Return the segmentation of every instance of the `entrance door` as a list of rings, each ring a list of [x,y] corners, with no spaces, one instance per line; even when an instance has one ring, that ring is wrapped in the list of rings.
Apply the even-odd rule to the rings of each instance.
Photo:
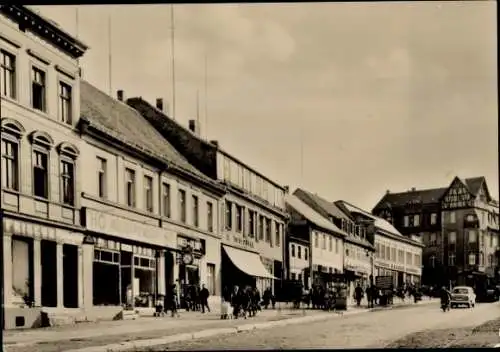
[[[41,263],[42,267],[41,274],[42,277],[41,282],[42,306],[47,307],[57,307],[57,274],[56,249],[56,242],[53,241],[41,240]]]
[[[70,245],[64,244],[63,247],[63,293],[64,307],[73,308],[78,308],[78,247],[74,245]]]

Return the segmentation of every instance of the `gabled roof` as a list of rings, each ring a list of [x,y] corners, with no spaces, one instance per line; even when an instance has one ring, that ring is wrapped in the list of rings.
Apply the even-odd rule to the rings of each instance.
[[[323,212],[329,214],[327,215],[339,218],[351,217],[343,212],[333,203],[317,195],[303,189],[299,188],[292,193],[307,204],[311,204],[316,206],[320,208]]]
[[[181,170],[197,177],[205,182],[214,183],[194,167],[166,140],[136,111],[126,104],[111,97],[83,79],[80,84],[80,92],[81,98],[80,109],[82,119],[102,132],[125,143],[131,147],[154,158],[165,161],[170,165],[177,167]]]
[[[300,214],[307,220],[316,226],[320,228],[337,234],[346,235],[346,233],[340,229],[334,224],[326,219],[309,206],[296,196],[289,194],[285,194],[285,203],[296,211]]]

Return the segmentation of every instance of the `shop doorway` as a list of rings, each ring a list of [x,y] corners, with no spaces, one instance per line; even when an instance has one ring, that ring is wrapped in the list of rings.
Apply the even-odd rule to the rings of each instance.
[[[57,272],[59,268],[57,268],[56,249],[57,244],[53,241],[43,240],[41,242],[41,264],[42,268],[41,273],[41,293],[42,295],[41,300],[44,307],[57,307]]]
[[[12,273],[12,285],[15,297],[15,301],[31,306],[33,302],[34,293],[33,286],[33,241],[32,239],[23,237],[13,236],[12,239],[12,267],[15,268]]]
[[[74,245],[63,244],[63,293],[64,307],[71,308],[78,308],[78,247]]]
[[[174,278],[173,271],[175,263],[174,260],[174,255],[171,251],[166,251],[165,254],[165,277],[166,289],[168,293],[168,291],[174,283]]]
[[[256,278],[245,273],[238,269],[231,260],[228,256],[223,249],[221,252],[221,285],[224,292],[232,292],[234,286],[239,286],[244,287],[246,286],[257,287],[257,282]],[[260,285],[261,294],[263,293],[262,288],[267,285],[268,283]]]

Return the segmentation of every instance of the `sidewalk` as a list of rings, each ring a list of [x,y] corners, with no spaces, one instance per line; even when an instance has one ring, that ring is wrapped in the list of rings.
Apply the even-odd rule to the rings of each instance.
[[[136,320],[112,321],[93,323],[83,323],[75,325],[23,331],[4,331],[4,347],[6,351],[17,352],[26,352],[36,350],[40,352],[49,352],[73,350],[83,348],[111,345],[133,341],[145,341],[154,339],[177,338],[190,339],[198,338],[208,334],[218,334],[235,332],[242,329],[269,328],[275,325],[289,324],[331,318],[339,316],[335,313],[308,309],[297,309],[284,308],[279,310],[264,310],[255,317],[246,319],[221,320],[218,313],[212,313],[202,314],[198,312],[183,312],[180,318],[172,318],[168,316],[159,318],[143,317]],[[343,315],[350,315],[388,308],[378,308],[370,310],[365,307],[350,308]],[[400,306],[419,306],[419,304],[398,304],[394,304]]]

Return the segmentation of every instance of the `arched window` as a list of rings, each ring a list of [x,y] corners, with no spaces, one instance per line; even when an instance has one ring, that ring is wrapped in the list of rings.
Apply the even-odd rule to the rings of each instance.
[[[79,154],[79,152],[77,148],[71,144],[66,142],[64,142],[58,145],[57,150],[59,154],[60,160],[60,188],[61,202],[66,205],[75,206],[75,170],[76,168],[75,161]]]
[[[1,121],[1,132],[2,136],[1,151],[1,187],[7,189],[15,191],[19,191],[20,179],[20,164],[19,160],[20,148],[20,141],[25,132],[24,127],[17,121],[7,118],[3,118]]]
[[[45,199],[49,199],[49,179],[50,151],[54,143],[53,139],[46,132],[40,131],[36,131],[30,134],[30,140],[32,144],[33,189],[33,196]]]

